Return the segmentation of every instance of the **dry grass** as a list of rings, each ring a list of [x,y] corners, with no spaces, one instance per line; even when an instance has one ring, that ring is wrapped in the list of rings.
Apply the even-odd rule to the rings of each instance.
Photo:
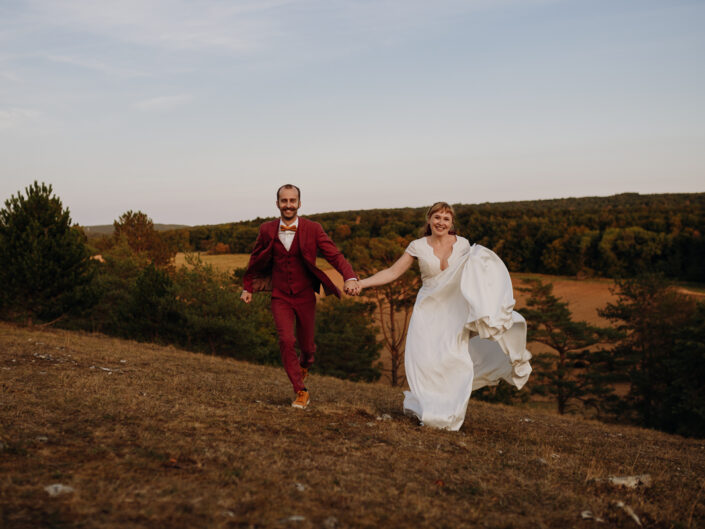
[[[634,428],[609,425],[472,401],[464,427],[455,433],[418,427],[413,420],[402,415],[400,390],[372,384],[357,384],[314,375],[310,382],[313,404],[306,412],[290,408],[291,390],[283,370],[101,336],[53,330],[37,331],[0,324],[0,527],[7,528],[76,527],[86,528],[145,527],[191,528],[200,527],[637,527],[612,501],[620,500],[633,508],[645,527],[705,527],[705,442]],[[591,482],[592,478],[646,473],[654,477],[653,487],[626,492]],[[75,492],[52,498],[43,487],[56,483],[72,486]],[[585,509],[606,520],[603,525],[580,517]],[[387,413],[390,420],[376,420]]]

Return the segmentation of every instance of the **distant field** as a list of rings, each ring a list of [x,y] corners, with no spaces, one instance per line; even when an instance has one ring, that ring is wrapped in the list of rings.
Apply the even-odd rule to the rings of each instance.
[[[516,288],[522,286],[522,279],[537,278],[554,284],[554,293],[559,297],[567,301],[575,319],[589,322],[594,324],[607,325],[606,321],[597,316],[596,309],[604,306],[609,301],[613,301],[614,297],[609,290],[613,283],[610,279],[596,279],[578,280],[569,278],[536,274],[522,274],[512,274],[518,308],[522,307],[526,296]],[[249,259],[249,254],[237,254],[209,255],[205,253],[199,253],[201,260],[219,270],[229,272],[237,268],[246,267]],[[324,259],[318,258],[317,263],[320,268],[326,271],[339,288],[342,288],[342,277]],[[178,267],[186,265],[184,253],[177,253],[174,264]]]
[[[211,265],[216,269],[221,271],[230,272],[238,268],[243,268],[247,266],[249,259],[249,254],[233,254],[211,255],[204,252],[199,252],[191,255],[198,255],[203,262]],[[175,259],[175,265],[178,267],[186,265],[186,253],[177,253]],[[328,262],[323,259],[319,258],[316,263],[321,270],[332,270]]]
[[[233,254],[209,255],[203,252],[190,254],[182,253],[177,253],[175,257],[175,266],[179,267],[187,265],[186,260],[186,255],[191,255],[199,257],[203,263],[209,264],[219,271],[230,272],[238,268],[246,267],[249,259],[249,254]]]

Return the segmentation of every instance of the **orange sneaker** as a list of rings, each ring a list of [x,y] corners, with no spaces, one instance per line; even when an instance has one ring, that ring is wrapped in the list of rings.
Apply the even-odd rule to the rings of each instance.
[[[292,406],[296,408],[305,409],[308,405],[310,401],[309,392],[306,390],[301,390],[297,392],[297,398],[292,402]]]
[[[309,369],[305,367],[301,366],[301,370],[302,380],[303,381],[305,382],[308,376],[308,373]]]

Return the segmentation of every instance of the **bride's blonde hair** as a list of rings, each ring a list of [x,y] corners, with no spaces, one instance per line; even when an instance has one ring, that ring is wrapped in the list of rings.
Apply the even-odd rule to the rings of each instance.
[[[452,219],[452,223],[451,228],[449,231],[450,234],[456,234],[455,225],[455,218],[456,220],[455,212],[452,206],[446,202],[436,202],[427,210],[426,215],[426,223],[424,233],[425,236],[430,236],[432,233],[429,222],[432,215],[439,211],[444,212],[450,213]]]

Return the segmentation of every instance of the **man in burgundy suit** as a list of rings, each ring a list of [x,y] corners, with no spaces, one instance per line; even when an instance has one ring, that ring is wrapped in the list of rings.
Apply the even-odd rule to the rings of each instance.
[[[317,251],[345,278],[344,290],[350,295],[359,293],[357,278],[351,266],[324,231],[320,224],[296,215],[301,205],[299,188],[288,183],[277,190],[277,206],[281,213],[281,218],[262,224],[244,276],[241,299],[246,303],[250,303],[253,292],[268,290],[272,291],[271,308],[278,334],[283,365],[297,395],[291,406],[304,409],[310,402],[309,392],[304,384],[309,368],[314,362],[315,347],[314,340],[316,294],[322,285],[326,294],[333,294],[340,297],[340,292],[324,272],[316,266]],[[296,337],[301,351],[301,358],[297,357],[295,347]]]

